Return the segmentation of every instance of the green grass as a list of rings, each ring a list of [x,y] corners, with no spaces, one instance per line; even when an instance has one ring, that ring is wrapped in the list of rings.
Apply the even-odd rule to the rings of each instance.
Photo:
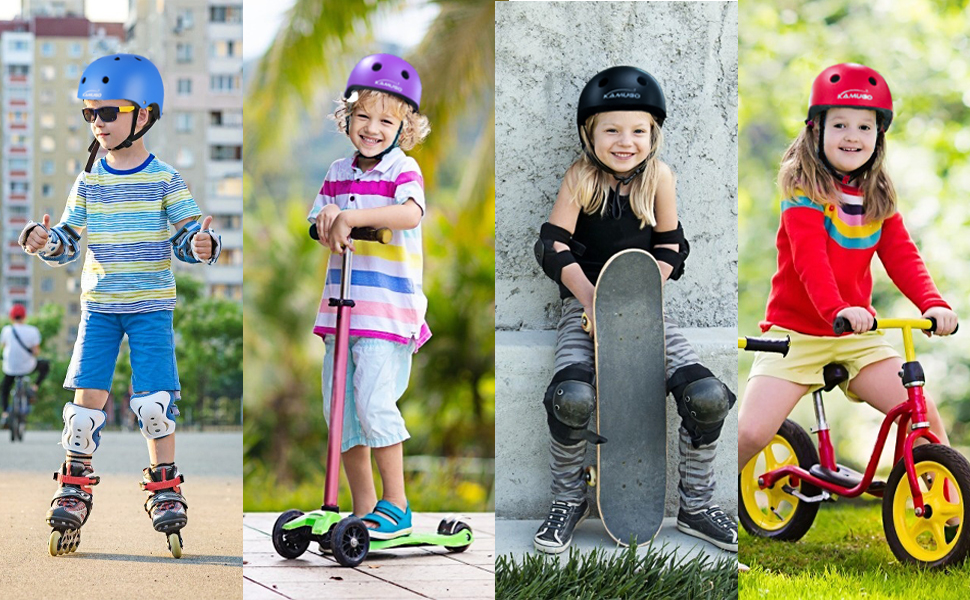
[[[590,600],[611,599],[666,600],[720,600],[737,597],[737,568],[734,559],[713,559],[705,555],[679,559],[667,547],[649,548],[645,555],[638,556],[634,545],[620,552],[603,548],[581,554],[575,547],[570,549],[568,556],[556,557],[526,553],[518,563],[512,555],[498,557],[496,564],[496,598],[503,600]]]
[[[912,565],[902,565],[893,555],[886,541],[882,523],[880,501],[849,501],[841,498],[837,504],[823,504],[812,528],[802,540],[793,543],[779,542],[751,536],[741,530],[739,560],[751,567],[751,571],[740,575],[739,582],[739,599],[783,597],[787,600],[829,600],[848,599],[965,600],[970,597],[970,562],[946,571],[921,570]]]

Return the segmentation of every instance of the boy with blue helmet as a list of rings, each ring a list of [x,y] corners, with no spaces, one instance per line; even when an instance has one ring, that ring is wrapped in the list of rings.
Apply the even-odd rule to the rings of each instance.
[[[81,323],[64,387],[75,392],[74,401],[65,405],[63,412],[65,427],[61,443],[68,456],[55,477],[60,483],[46,518],[52,529],[49,546],[52,556],[72,552],[78,548],[81,528],[93,507],[91,487],[99,482],[90,464],[105,421],[104,410],[121,341],[126,334],[129,340],[134,394],[130,405],[148,442],[151,466],[145,469],[142,487],[148,494],[145,506],[156,530],[166,533],[173,556],[181,557],[181,530],[187,522],[186,502],[178,487],[184,479],[174,464],[176,404],[180,387],[175,359],[172,317],[177,295],[170,256],[189,263],[215,263],[221,251],[221,239],[209,227],[211,215],[199,225],[200,210],[178,172],[148,152],[142,137],[162,115],[164,92],[161,75],[148,58],[130,54],[116,54],[97,59],[84,70],[76,95],[85,102],[82,114],[95,136],[86,168],[76,179],[60,221],[52,227],[49,214],[39,223],[29,222],[18,239],[25,251],[56,267],[78,259],[80,231],[87,227],[88,243],[81,280]],[[95,163],[98,147],[106,149],[108,155]],[[170,238],[170,225],[178,229]]]

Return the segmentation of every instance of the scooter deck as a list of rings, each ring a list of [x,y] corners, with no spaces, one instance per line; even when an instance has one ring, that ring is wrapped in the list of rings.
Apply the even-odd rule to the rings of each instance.
[[[655,259],[646,251],[631,249],[616,254],[605,265],[596,284],[594,295],[596,380],[597,384],[597,432],[609,441],[597,446],[597,474],[596,493],[598,510],[608,534],[617,543],[626,546],[632,539],[644,544],[653,538],[660,529],[664,514],[666,483],[666,450],[667,446],[665,356],[661,273]]]
[[[382,540],[370,539],[369,546],[371,551],[406,546],[434,546],[457,547],[467,546],[471,544],[474,538],[471,530],[463,530],[454,534],[448,535],[423,532],[416,532],[390,540]],[[311,539],[321,537],[326,533],[343,518],[339,513],[328,511],[316,510],[298,517],[283,525],[284,530],[293,530],[305,527],[310,529],[309,535]]]

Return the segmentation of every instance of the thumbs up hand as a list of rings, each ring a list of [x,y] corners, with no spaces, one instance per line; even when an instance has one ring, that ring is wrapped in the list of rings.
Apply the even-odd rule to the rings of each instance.
[[[193,252],[197,259],[203,261],[207,261],[212,257],[213,241],[212,236],[208,233],[209,227],[213,219],[211,215],[204,218],[201,226],[202,230],[194,236],[193,243]]]
[[[31,231],[25,242],[26,251],[31,254],[35,254],[46,246],[49,238],[50,220],[50,214],[45,214],[40,227],[34,227]]]

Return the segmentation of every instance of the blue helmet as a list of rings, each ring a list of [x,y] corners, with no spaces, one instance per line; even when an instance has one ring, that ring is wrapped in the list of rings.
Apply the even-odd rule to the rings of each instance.
[[[153,106],[152,113],[153,121],[161,117],[163,105],[164,91],[162,79],[158,70],[150,60],[142,56],[131,54],[115,54],[102,57],[94,61],[85,68],[79,84],[77,98],[90,100],[115,99],[131,101],[141,108],[147,109]]]

